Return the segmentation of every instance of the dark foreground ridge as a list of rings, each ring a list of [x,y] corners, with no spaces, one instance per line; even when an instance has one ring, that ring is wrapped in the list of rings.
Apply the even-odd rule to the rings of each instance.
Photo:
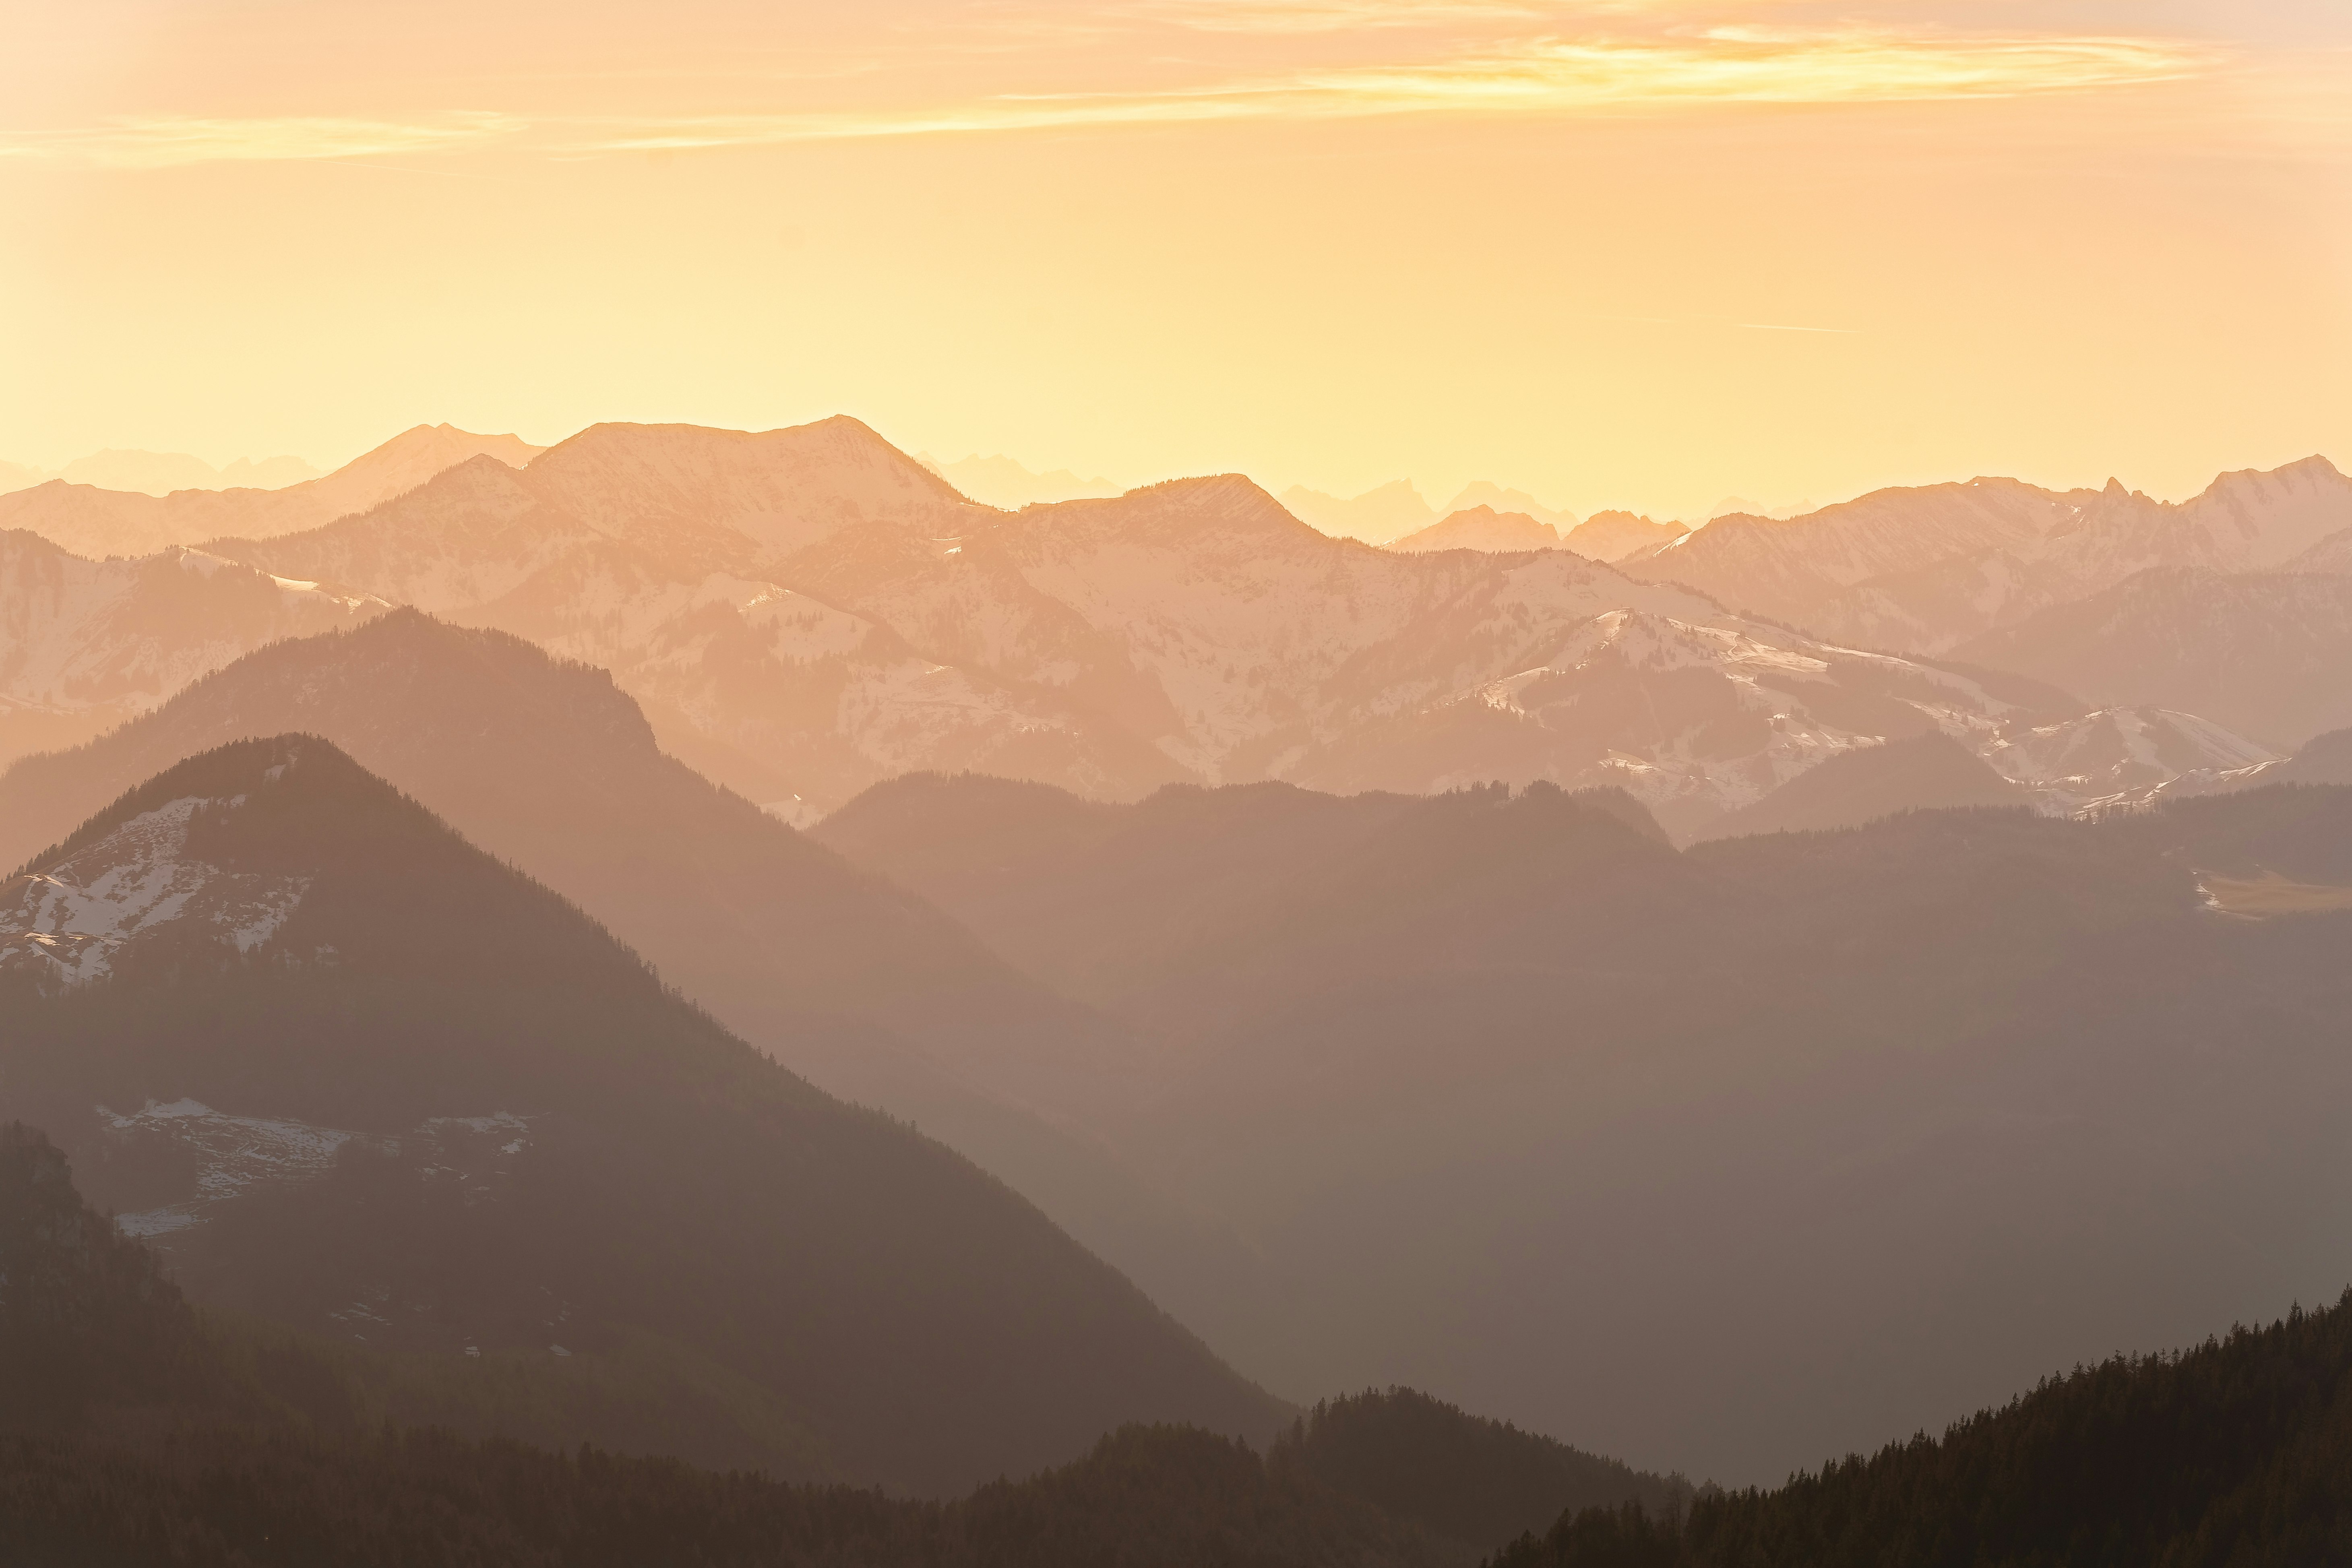
[[[80,1200],[63,1155],[40,1133],[13,1123],[0,1129],[0,1370],[12,1394],[0,1419],[0,1563],[398,1568],[428,1563],[635,1568],[764,1564],[974,1568],[1213,1563],[1245,1568],[1469,1568],[1501,1518],[1591,1495],[1674,1507],[1688,1489],[1398,1390],[1319,1407],[1260,1458],[1244,1444],[1190,1426],[1129,1425],[1076,1462],[945,1503],[890,1498],[877,1489],[786,1482],[579,1447],[567,1454],[381,1421],[382,1352],[363,1352],[190,1307],[147,1252]],[[1377,1494],[1402,1481],[1392,1506]]]
[[[0,1115],[47,1129],[104,1205],[138,1219],[195,1302],[399,1356],[483,1413],[465,1426],[569,1447],[581,1441],[810,1480],[879,1483],[936,1497],[1066,1460],[1123,1424],[1171,1422],[1265,1439],[1291,1412],[1232,1372],[1138,1290],[992,1177],[904,1125],[832,1099],[756,1053],[674,992],[635,954],[548,889],[494,860],[320,739],[290,735],[205,752],[139,785],[0,888]],[[436,1394],[407,1418],[440,1420],[450,1401]]]
[[[2182,1353],[2117,1359],[2045,1382],[2030,1394],[1954,1426],[1939,1441],[1923,1436],[1795,1478],[1781,1489],[1703,1496],[1683,1516],[1631,1506],[1580,1510],[1501,1552],[1492,1568],[1961,1568],[1965,1565],[2063,1564],[2065,1568],[2286,1568],[2352,1562],[2352,1290],[2330,1309],[2232,1333]]]
[[[81,1202],[60,1152],[17,1123],[0,1128],[0,1366],[12,1397],[0,1413],[0,1561],[69,1568],[116,1563],[358,1568],[415,1564],[854,1568],[1467,1568],[1483,1554],[1464,1542],[1564,1479],[1601,1489],[1602,1507],[1578,1507],[1486,1559],[1488,1568],[1973,1568],[2049,1563],[2085,1568],[2296,1568],[2352,1559],[2352,1293],[2336,1306],[2170,1355],[2120,1359],[2052,1381],[2000,1410],[1761,1492],[1706,1493],[1630,1472],[1401,1390],[1320,1405],[1261,1458],[1235,1440],[1173,1425],[1125,1426],[1075,1463],[941,1503],[613,1455],[584,1445],[567,1454],[373,1421],[352,1352],[190,1308],[148,1253]]]

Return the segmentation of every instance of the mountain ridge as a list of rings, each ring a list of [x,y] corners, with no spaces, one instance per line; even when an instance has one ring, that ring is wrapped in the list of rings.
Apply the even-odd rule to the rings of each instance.
[[[241,533],[262,537],[313,527],[379,503],[422,483],[434,474],[472,456],[489,455],[510,467],[520,467],[541,450],[510,436],[479,436],[446,425],[415,426],[331,473],[273,489],[180,490],[163,496],[109,490],[60,479],[0,497],[0,529],[26,528],[86,558],[144,554],[173,546],[194,546],[218,536]]]
[[[559,896],[487,856],[320,739],[240,741],[172,766],[93,816],[35,872],[100,900],[132,896],[118,876],[166,817],[179,824],[168,858],[218,885],[259,878],[284,895],[269,930],[238,941],[194,904],[98,937],[110,963],[52,974],[41,954],[7,968],[8,1113],[37,1116],[73,1148],[108,1150],[194,1296],[309,1331],[466,1362],[465,1346],[626,1362],[643,1334],[677,1344],[734,1381],[748,1404],[779,1401],[841,1472],[936,1491],[1068,1455],[1125,1419],[1196,1419],[1241,1431],[1271,1427],[1282,1409],[1005,1187],[902,1125],[842,1105],[762,1058],[675,994],[650,966]],[[0,944],[68,931],[46,906],[0,918]],[[762,1463],[807,1464],[771,1446]]]

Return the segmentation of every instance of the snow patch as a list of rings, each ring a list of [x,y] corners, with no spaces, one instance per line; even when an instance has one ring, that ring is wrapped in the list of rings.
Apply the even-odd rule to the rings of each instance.
[[[192,819],[205,807],[236,810],[244,796],[223,801],[190,796],[139,815],[97,842],[45,869],[0,886],[0,966],[35,964],[68,984],[84,984],[110,973],[122,951],[167,927],[209,929],[241,953],[249,952],[273,937],[299,904],[310,880],[229,872],[187,856],[186,842]]]

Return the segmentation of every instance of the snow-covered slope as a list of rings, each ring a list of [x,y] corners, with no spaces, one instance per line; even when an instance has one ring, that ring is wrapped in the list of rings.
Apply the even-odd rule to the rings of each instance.
[[[584,518],[571,498],[588,489],[579,458],[519,473],[478,458],[375,510],[306,533],[261,542],[223,542],[217,548],[272,571],[368,585],[385,599],[524,637],[556,653],[606,668],[646,708],[668,750],[794,821],[832,806],[878,779],[918,767],[975,768],[1044,778],[1087,792],[1125,796],[1187,775],[1167,754],[1073,699],[1068,681],[1035,683],[942,657],[954,639],[931,637],[919,650],[877,618],[713,563],[755,559],[766,547],[733,524],[785,531],[871,510],[884,520],[840,526],[821,548],[846,580],[905,582],[898,557],[931,558],[948,550],[921,531],[938,521],[998,517],[957,500],[926,472],[912,490],[913,517],[892,514],[885,502],[895,480],[875,478],[870,433],[845,420],[788,442],[728,442],[610,426],[611,445],[586,447],[597,464],[622,464],[626,447],[653,447],[651,472],[615,491],[591,495]],[[829,476],[810,452],[830,444],[850,454],[847,474]],[[748,494],[772,503],[757,515],[723,508]],[[731,521],[714,524],[695,509],[705,501]],[[1077,624],[1064,607],[1043,605],[1068,629]],[[804,574],[824,582],[821,562]]]
[[[2161,503],[2112,482],[2102,491],[2053,492],[2005,479],[1885,491],[1788,521],[1734,515],[1622,563],[1634,576],[1691,584],[1736,606],[1794,623],[1837,640],[1932,653],[2113,586],[2137,573],[2163,566],[2241,574],[2275,569],[2352,526],[2352,483],[2323,458],[2313,458],[2270,473],[2228,473],[2187,503]]]
[[[299,901],[309,883],[302,878],[221,869],[190,849],[191,824],[204,812],[235,812],[246,805],[242,795],[224,799],[180,798],[138,815],[95,841],[37,871],[0,884],[0,972],[28,972],[43,982],[74,986],[105,976],[126,952],[191,942],[226,944],[242,954],[272,937]]]
[[[1733,517],[1642,559],[1648,581],[1570,551],[1385,550],[1318,532],[1240,476],[1203,478],[1007,513],[975,505],[855,420],[756,434],[673,426],[597,426],[518,470],[479,456],[369,511],[274,540],[218,542],[215,552],[295,584],[331,583],[353,614],[361,594],[514,634],[614,673],[672,752],[794,821],[821,814],[877,780],[918,769],[988,771],[1122,799],[1171,782],[1284,778],[1328,788],[1439,789],[1493,779],[1625,784],[1681,832],[1750,804],[1819,761],[1908,734],[1945,731],[1982,754],[2021,730],[2080,718],[2090,706],[2048,687],[1860,651],[1880,641],[1812,636],[1734,611],[1663,569],[1687,550],[1769,558],[1783,528],[1823,543],[1817,560],[1782,574],[1789,592],[1885,593],[1890,567],[1943,571],[1908,519],[1927,495],[1946,537],[2052,563],[2098,556],[2137,498],[2055,498],[2004,480],[1883,496],[1790,524]],[[2231,480],[2166,526],[2247,560],[2302,549],[2325,521],[2330,470]],[[194,673],[175,667],[138,688],[149,702]],[[2092,799],[2071,784],[2043,792],[2053,809]],[[1628,518],[1619,534],[1661,530]]]
[[[1614,563],[1675,542],[1691,531],[1680,521],[1657,521],[1631,512],[1612,510],[1596,512],[1564,534],[1563,542],[1569,549],[1590,559]]]
[[[2107,710],[2015,732],[1985,751],[1989,761],[2005,776],[2032,790],[2051,811],[2072,814],[2144,805],[2171,794],[2202,794],[2228,775],[2283,760],[2281,753],[2195,716],[2150,708]]]
[[[1957,658],[2020,671],[2053,682],[2105,706],[2156,706],[2194,712],[2284,750],[2326,731],[2352,724],[2352,576],[2280,571],[2225,574],[2188,567],[2162,567],[2141,572],[2098,594],[2048,608],[2017,624],[1970,640],[1953,651]]]
[[[25,529],[89,559],[144,554],[176,545],[196,544],[226,535],[262,538],[308,529],[384,501],[469,458],[487,456],[509,467],[521,467],[541,450],[510,435],[479,436],[445,425],[415,426],[330,474],[280,489],[185,489],[161,496],[101,489],[60,479],[0,498],[0,529]]]
[[[1888,741],[1942,731],[1981,753],[2011,731],[2068,711],[2063,696],[2019,683],[1827,645],[1769,625],[1717,616],[1711,624],[1631,609],[1612,609],[1574,628],[1542,659],[1430,702],[1371,718],[1315,748],[1290,774],[1302,784],[1344,793],[1377,789],[1424,794],[1498,779],[1519,784],[1545,778],[1567,786],[1619,785],[1644,803],[1671,833],[1687,836],[1723,815],[1749,806],[1813,766]]]
[[[991,541],[1014,563],[1026,584],[1070,608],[1095,632],[1121,640],[1131,661],[1156,681],[1181,728],[1161,746],[1190,769],[1221,779],[1278,775],[1329,727],[1357,711],[1381,711],[1520,668],[1520,657],[1551,633],[1622,603],[1704,615],[1715,607],[1681,589],[1643,586],[1568,553],[1497,557],[1462,552],[1404,556],[1317,533],[1244,478],[1228,476],[1158,485],[1117,500],[1034,509],[994,526]]]
[[[194,679],[267,642],[354,623],[385,607],[378,600],[259,571],[207,552],[176,547],[139,560],[85,561],[28,532],[0,532],[0,765],[28,752],[76,743],[162,700]]]
[[[2305,551],[2292,557],[2279,567],[2282,572],[2318,575],[2352,575],[2352,525],[2326,536]]]

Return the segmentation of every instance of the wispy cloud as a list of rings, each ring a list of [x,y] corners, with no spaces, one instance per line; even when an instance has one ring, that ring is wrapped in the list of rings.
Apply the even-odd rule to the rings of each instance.
[[[1493,22],[1524,22],[1539,19],[1560,7],[1533,0],[1143,0],[1129,13],[1140,19],[1210,32],[1303,34],[1407,27],[1458,27]]]
[[[109,167],[144,168],[223,161],[330,161],[394,154],[415,154],[460,150],[523,132],[529,122],[495,112],[438,114],[405,120],[369,120],[321,117],[233,119],[156,116],[124,120],[96,127],[0,136],[0,156],[74,158]]]
[[[1173,89],[990,96],[946,105],[795,114],[520,118],[487,112],[382,121],[349,119],[147,119],[82,130],[0,138],[0,155],[69,156],[109,166],[144,167],[226,160],[319,160],[462,151],[496,144],[560,157],[1096,126],[1354,118],[1437,112],[1558,117],[1615,110],[1746,103],[1815,104],[2006,97],[2158,82],[2195,74],[2213,60],[2191,47],[2125,37],[1957,36],[1850,28],[1825,31],[1722,27],[1658,38],[1539,37],[1396,65],[1309,68]]]
[[[1563,115],[1615,109],[1728,103],[1822,103],[2002,97],[2154,82],[2192,75],[2209,62],[2200,51],[2157,42],[2115,38],[1946,38],[1857,31],[1801,35],[1720,30],[1695,37],[1638,41],[1542,39],[1430,63],[1307,70],[1241,82],[1163,91],[997,97],[950,108],[808,116],[741,117],[646,123],[582,138],[568,147],[572,153],[1101,125],[1277,119],[1324,119],[1440,111]]]

